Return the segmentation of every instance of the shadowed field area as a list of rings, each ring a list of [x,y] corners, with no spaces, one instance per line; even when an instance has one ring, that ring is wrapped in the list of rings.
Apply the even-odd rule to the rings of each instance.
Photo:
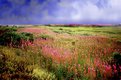
[[[0,79],[6,80],[7,79],[13,79],[32,80],[120,80],[121,78],[121,27],[67,27],[41,26],[34,26],[30,27],[0,27]]]

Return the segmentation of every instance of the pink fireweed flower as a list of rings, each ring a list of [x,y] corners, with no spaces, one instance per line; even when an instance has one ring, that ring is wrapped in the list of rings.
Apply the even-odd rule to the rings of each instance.
[[[114,70],[116,70],[116,65],[113,65]]]
[[[120,71],[121,73],[121,66],[119,66]]]
[[[113,65],[114,73],[117,73],[117,70],[116,65]]]
[[[111,76],[112,72],[112,67],[111,66],[107,64],[108,65],[103,65],[103,70],[104,68],[103,73],[103,74],[106,79],[107,75],[108,77]]]
[[[117,70],[114,70],[114,73],[117,73]]]
[[[78,67],[80,67],[80,64],[78,64]]]
[[[106,65],[105,67],[107,72],[108,71],[112,70],[111,66],[110,65]]]

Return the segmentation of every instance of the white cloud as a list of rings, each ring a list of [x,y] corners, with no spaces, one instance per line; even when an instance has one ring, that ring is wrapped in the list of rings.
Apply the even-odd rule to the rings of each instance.
[[[72,2],[67,1],[63,0],[65,1],[61,1],[59,4],[58,2],[59,8],[57,11],[55,11],[56,16],[58,16],[58,19],[64,20],[65,22],[65,20],[74,22],[75,21],[91,21],[91,22],[95,21],[99,22],[97,21],[114,22],[119,22],[121,18],[121,4],[120,6],[121,0],[107,0],[107,1],[108,2],[104,3],[105,1],[103,0],[90,0],[84,1],[80,0],[70,1]],[[97,5],[101,5],[99,4],[104,5],[101,8]],[[100,1],[100,3],[98,2]]]

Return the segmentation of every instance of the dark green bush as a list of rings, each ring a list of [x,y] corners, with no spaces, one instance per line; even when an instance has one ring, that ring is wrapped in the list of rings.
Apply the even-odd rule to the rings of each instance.
[[[53,37],[49,35],[45,34],[40,34],[40,36],[39,37],[45,40],[48,39],[53,39]]]
[[[33,34],[24,32],[23,32],[20,34],[24,40],[28,40],[32,42],[34,41],[34,39]]]
[[[33,34],[29,33],[24,33],[26,32],[22,33],[18,33],[17,34],[16,29],[10,27],[10,28],[7,27],[3,28],[5,27],[0,27],[0,31],[2,31],[0,34],[0,45],[11,46],[9,45],[13,46],[14,44],[15,47],[23,45],[22,44],[22,40],[26,41],[24,42],[28,41],[33,42],[34,40]]]
[[[114,52],[113,55],[113,59],[116,65],[120,65],[121,67],[121,54],[117,52]]]
[[[15,45],[19,45],[20,43],[21,38],[20,35],[14,32],[8,32],[4,33],[4,35],[0,36],[0,44],[3,45],[8,45],[12,44]]]
[[[111,79],[109,80],[120,80],[121,72],[120,68],[121,64],[121,53],[117,52],[114,52],[112,58],[111,62],[110,60],[110,64],[112,67],[112,71],[115,73],[111,73],[113,74]],[[118,72],[115,72],[116,70]]]
[[[13,32],[17,31],[17,28],[15,27],[4,27],[0,26],[0,35],[2,35],[7,32]]]

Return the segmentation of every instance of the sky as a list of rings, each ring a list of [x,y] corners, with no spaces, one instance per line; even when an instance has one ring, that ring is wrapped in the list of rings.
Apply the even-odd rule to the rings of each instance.
[[[0,24],[117,24],[121,23],[121,0],[0,0]]]

